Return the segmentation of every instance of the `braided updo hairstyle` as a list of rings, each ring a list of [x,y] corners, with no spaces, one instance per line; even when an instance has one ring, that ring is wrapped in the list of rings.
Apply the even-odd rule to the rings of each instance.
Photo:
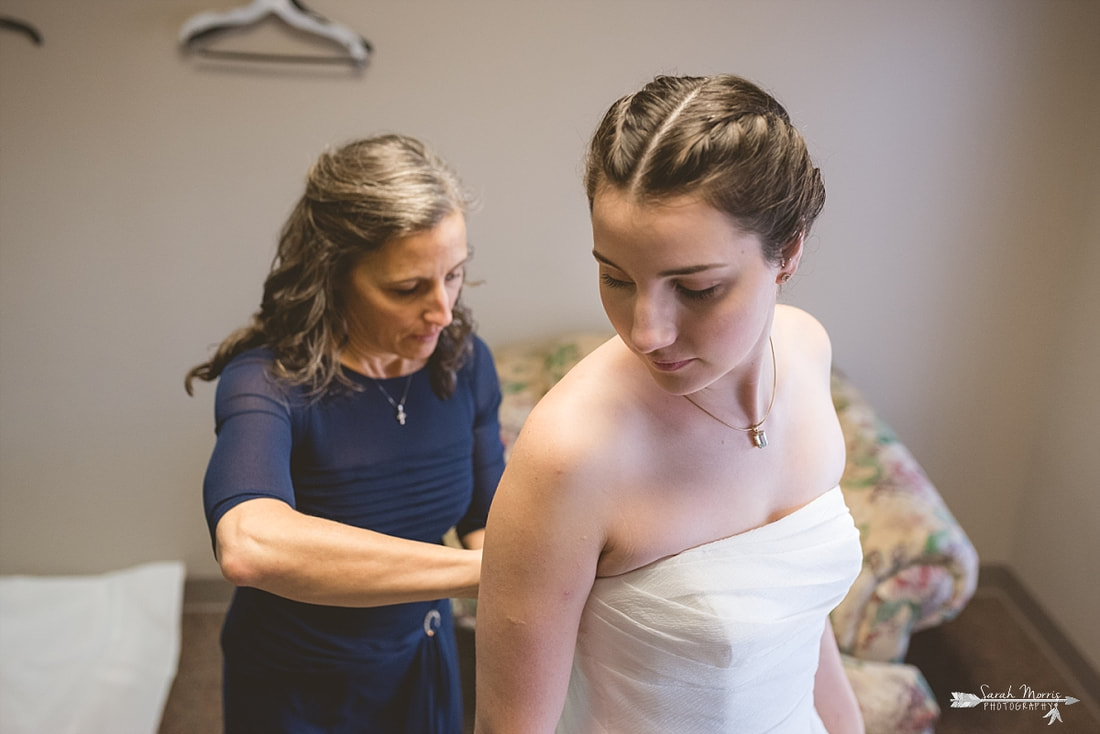
[[[611,187],[641,201],[654,201],[681,196],[698,196],[709,205],[731,217],[740,228],[761,238],[765,259],[776,264],[792,253],[824,206],[825,191],[820,171],[814,166],[802,135],[794,128],[785,109],[773,97],[754,84],[738,76],[726,74],[706,77],[659,76],[636,93],[622,97],[611,106],[592,137],[587,158],[585,182],[590,208],[600,190]]]
[[[190,395],[194,378],[212,382],[238,353],[264,345],[274,352],[274,376],[291,385],[304,385],[311,397],[318,397],[337,385],[359,390],[340,370],[339,356],[349,338],[342,297],[351,271],[364,254],[377,250],[391,239],[431,230],[454,211],[467,212],[473,201],[452,169],[418,140],[403,135],[386,135],[353,142],[322,154],[309,171],[305,191],[282,229],[276,256],[264,285],[262,301],[250,324],[232,333],[221,343],[211,359],[189,370],[184,385]],[[452,323],[444,329],[429,364],[433,389],[442,399],[450,396],[455,388],[456,374],[472,349],[473,318],[460,299],[454,306]]]

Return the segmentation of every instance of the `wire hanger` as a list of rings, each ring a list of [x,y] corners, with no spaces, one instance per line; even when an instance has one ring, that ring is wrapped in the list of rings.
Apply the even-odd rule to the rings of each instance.
[[[208,57],[239,60],[317,63],[349,63],[361,67],[366,65],[372,48],[369,42],[350,28],[333,22],[306,8],[297,0],[254,0],[251,4],[222,12],[210,11],[199,13],[185,22],[180,31],[179,40],[184,50]],[[291,27],[336,42],[347,51],[347,56],[323,56],[261,53],[241,51],[218,50],[207,48],[200,42],[223,31],[249,26],[269,16],[274,15]]]
[[[36,45],[43,45],[43,39],[41,33],[33,26],[25,21],[20,20],[9,16],[0,16],[0,28],[6,29],[24,34]]]

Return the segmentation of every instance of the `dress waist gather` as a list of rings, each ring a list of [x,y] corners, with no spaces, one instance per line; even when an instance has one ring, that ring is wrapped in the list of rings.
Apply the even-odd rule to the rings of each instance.
[[[373,667],[377,658],[398,658],[409,655],[418,647],[429,642],[439,634],[453,635],[450,599],[365,608],[338,607],[300,603],[254,589],[240,588],[237,592],[227,615],[222,640],[224,651],[243,661],[250,659],[263,666],[293,670],[342,670],[348,672],[368,672],[361,669]]]

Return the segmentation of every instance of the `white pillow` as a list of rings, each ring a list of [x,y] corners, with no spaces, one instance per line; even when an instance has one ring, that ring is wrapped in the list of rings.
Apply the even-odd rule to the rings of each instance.
[[[0,730],[5,734],[156,734],[178,663],[184,564],[164,561],[95,576],[60,577],[0,576]]]

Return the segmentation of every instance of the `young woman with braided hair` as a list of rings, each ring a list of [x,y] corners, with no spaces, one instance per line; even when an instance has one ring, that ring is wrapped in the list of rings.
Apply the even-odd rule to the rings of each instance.
[[[862,566],[859,537],[838,485],[845,461],[844,442],[830,396],[830,342],[823,327],[806,312],[776,303],[781,286],[798,270],[809,231],[825,200],[821,176],[782,105],[756,85],[730,74],[708,77],[661,77],[611,106],[591,141],[585,178],[602,302],[617,335],[580,362],[535,406],[519,437],[492,506],[487,527],[477,626],[478,733],[783,734],[845,734],[862,731],[861,715],[844,673],[827,614],[841,601]]]

